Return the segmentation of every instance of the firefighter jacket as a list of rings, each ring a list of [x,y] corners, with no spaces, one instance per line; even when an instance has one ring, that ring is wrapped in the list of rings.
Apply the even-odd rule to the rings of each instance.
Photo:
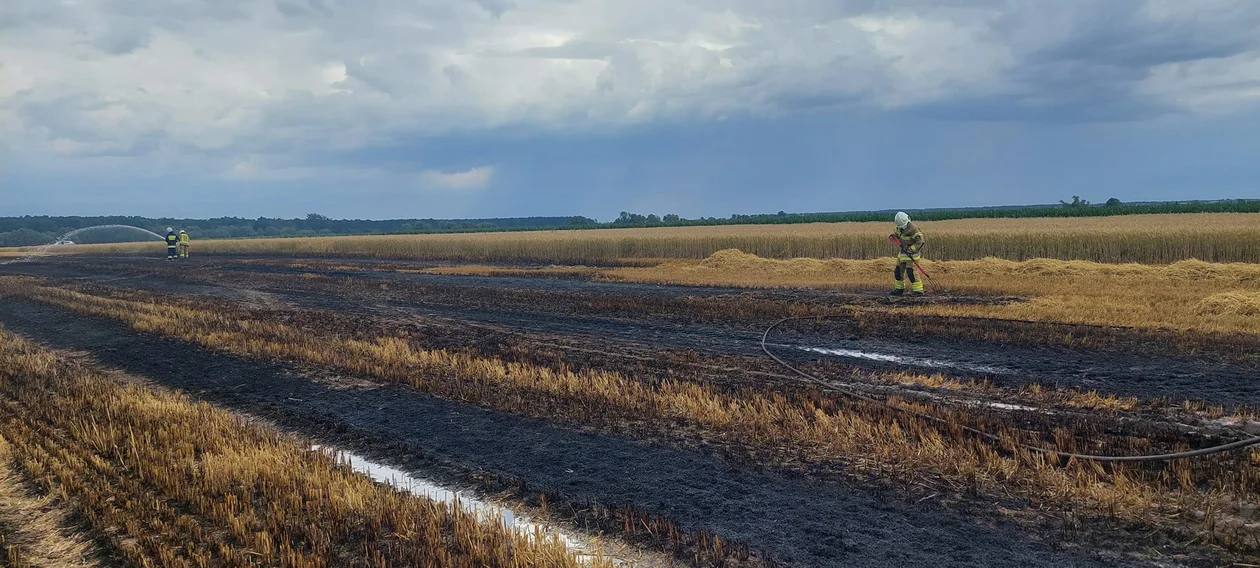
[[[919,254],[925,242],[925,238],[922,231],[917,227],[915,223],[911,222],[903,229],[896,229],[895,235],[902,242],[902,252],[909,255],[914,256]]]

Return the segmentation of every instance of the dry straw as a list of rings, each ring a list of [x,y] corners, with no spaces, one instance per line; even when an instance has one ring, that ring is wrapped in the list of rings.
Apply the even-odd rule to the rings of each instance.
[[[184,396],[114,381],[0,330],[0,434],[9,444],[0,446],[1,466],[17,470],[43,495],[52,495],[119,559],[133,566],[428,566],[507,567],[546,566],[574,568],[580,564],[556,537],[536,539],[475,518],[459,508],[374,483],[321,452],[305,451],[271,431]],[[0,492],[11,479],[0,476]],[[5,499],[0,512],[11,506]]]
[[[825,396],[791,395],[763,391],[725,392],[684,378],[644,382],[610,371],[557,369],[446,350],[422,348],[414,338],[388,336],[358,339],[256,319],[248,312],[217,306],[104,297],[4,280],[4,291],[90,314],[118,319],[139,330],[160,333],[245,355],[315,364],[378,380],[402,383],[423,392],[532,416],[569,420],[621,431],[631,424],[676,424],[682,431],[701,432],[703,437],[790,453],[793,459],[843,461],[855,472],[866,471],[915,483],[942,479],[980,491],[1022,495],[1044,506],[1071,508],[1231,544],[1240,544],[1242,526],[1222,534],[1212,525],[1188,520],[1192,511],[1220,509],[1218,501],[1248,499],[1257,471],[1234,462],[1232,456],[1220,456],[1194,463],[1172,462],[1154,470],[1121,466],[1107,468],[1082,464],[1067,468],[1052,467],[1036,454],[1004,454],[959,433],[944,433],[917,420],[897,422],[877,408],[853,407]],[[1148,449],[1143,440],[1115,441],[1110,450],[1123,453]],[[1073,431],[1060,430],[1053,441],[1066,450],[1077,449]],[[973,418],[931,406],[915,405],[920,410],[966,422]],[[986,425],[1008,436],[1015,434],[997,425]]]

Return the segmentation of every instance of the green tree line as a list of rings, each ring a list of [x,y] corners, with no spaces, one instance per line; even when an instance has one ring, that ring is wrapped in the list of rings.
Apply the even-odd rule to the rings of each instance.
[[[1094,204],[1075,195],[1071,201],[1060,201],[1059,205],[1013,206],[964,208],[902,209],[918,220],[929,221],[981,218],[1075,217],[1183,213],[1260,213],[1260,199],[1246,199],[1202,201],[1124,203],[1114,197],[1101,204]],[[794,223],[890,221],[895,210],[807,213],[741,214],[734,214],[727,218],[706,217],[688,219],[673,215],[640,214],[622,211],[617,220],[599,226],[665,226],[755,224],[789,224]]]
[[[676,214],[644,214],[622,211],[616,219],[604,223],[582,216],[528,217],[472,219],[411,219],[377,220],[335,219],[315,212],[296,219],[223,217],[203,219],[150,218],[135,216],[40,216],[0,217],[0,246],[33,246],[51,243],[72,230],[101,225],[130,225],[162,234],[167,226],[185,230],[198,239],[221,239],[236,238],[507,231],[636,227],[834,222],[891,221],[893,210],[813,213],[734,214],[728,217],[684,218]],[[1169,213],[1260,213],[1260,199],[1124,203],[1113,197],[1098,205],[1074,195],[1071,201],[1061,200],[1058,205],[1013,206],[962,208],[905,209],[914,219],[928,221],[980,218],[1075,217]],[[93,231],[74,238],[78,243],[113,242],[140,238],[135,232]]]
[[[103,225],[127,225],[141,228],[163,235],[167,227],[185,230],[198,239],[213,239],[269,237],[326,236],[356,234],[382,234],[545,229],[594,226],[596,221],[583,217],[524,217],[520,218],[360,220],[334,219],[318,213],[310,213],[305,218],[285,219],[260,217],[256,219],[225,217],[206,219],[150,218],[134,216],[40,216],[0,217],[0,246],[33,246],[51,243],[74,230]],[[77,243],[114,242],[140,239],[143,235],[134,231],[96,230],[75,236],[72,240]]]

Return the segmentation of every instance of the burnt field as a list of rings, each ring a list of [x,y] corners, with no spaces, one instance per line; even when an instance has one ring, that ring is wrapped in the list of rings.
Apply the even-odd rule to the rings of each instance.
[[[520,495],[543,493],[577,527],[595,526],[629,542],[669,552],[688,563],[811,566],[1218,565],[1260,559],[1253,521],[1257,467],[1249,449],[1196,459],[1114,466],[1074,461],[1062,463],[854,400],[835,390],[854,392],[1023,443],[1096,454],[1137,455],[1189,450],[1248,438],[1260,403],[1260,345],[1250,336],[914,314],[915,305],[1010,303],[1024,298],[981,294],[940,294],[921,299],[888,299],[882,290],[757,289],[641,284],[580,275],[462,276],[421,273],[426,264],[215,256],[171,263],[146,257],[44,258],[0,267],[6,279],[0,324],[41,344],[82,353],[93,361],[438,478],[492,492],[512,488]],[[786,317],[800,317],[766,335],[766,348],[826,384],[807,381],[762,353],[765,328]]]

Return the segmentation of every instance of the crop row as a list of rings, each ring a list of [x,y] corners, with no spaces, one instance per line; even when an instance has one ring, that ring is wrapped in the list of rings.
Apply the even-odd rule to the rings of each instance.
[[[374,483],[323,453],[304,450],[275,432],[185,396],[112,379],[0,330],[0,436],[4,441],[2,458],[43,494],[54,495],[104,544],[106,555],[129,566],[578,566],[576,560],[559,540],[529,538],[471,516],[460,509]]]
[[[785,448],[799,459],[844,461],[856,472],[877,473],[909,482],[943,478],[975,490],[1020,494],[1046,506],[1083,508],[1096,515],[1114,517],[1240,546],[1255,545],[1242,526],[1217,524],[1210,512],[1222,510],[1221,501],[1249,500],[1260,474],[1246,455],[1226,454],[1195,462],[1176,462],[1148,467],[1121,465],[1106,467],[1081,462],[1058,467],[1039,455],[997,449],[958,432],[945,432],[918,420],[895,416],[880,408],[852,404],[820,394],[786,394],[749,388],[725,393],[697,382],[670,379],[638,380],[616,372],[546,367],[457,351],[422,348],[411,338],[389,334],[359,339],[322,330],[256,319],[248,311],[193,303],[110,298],[8,280],[0,290],[92,315],[118,319],[141,331],[158,333],[247,356],[315,364],[365,378],[400,383],[437,396],[468,401],[513,413],[578,422],[614,431],[632,431],[637,423],[676,424],[679,430],[753,447]],[[1133,452],[1152,449],[1146,440],[1108,437],[1097,432],[1079,433],[1064,429],[1054,433],[1052,442],[1065,451],[1088,445],[1092,451]],[[913,405],[919,410],[975,424],[977,419],[931,406]],[[1002,434],[1008,441],[1020,436],[1008,424],[979,424]],[[1193,511],[1209,511],[1202,522],[1192,519]]]

